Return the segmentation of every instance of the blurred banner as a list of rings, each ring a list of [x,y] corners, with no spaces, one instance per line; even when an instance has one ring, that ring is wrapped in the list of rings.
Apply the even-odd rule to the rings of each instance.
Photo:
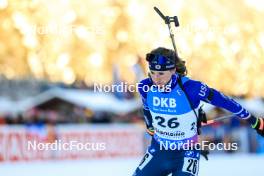
[[[0,162],[13,161],[23,161],[46,160],[57,160],[88,159],[112,158],[125,157],[139,157],[144,153],[143,133],[142,129],[133,125],[59,125],[55,127],[47,126],[40,127],[34,126],[35,127],[17,126],[0,126]]]
[[[65,160],[86,159],[90,160],[99,159],[128,158],[139,158],[145,151],[146,147],[150,141],[151,137],[143,131],[145,130],[138,125],[124,124],[113,124],[109,125],[55,125],[57,126],[45,125],[40,126],[38,125],[28,126],[22,125],[4,126],[0,126],[0,162],[47,160]],[[234,143],[238,144],[238,150],[219,150],[215,149],[210,151],[210,153],[241,153],[239,154],[253,153],[264,154],[264,149],[263,145],[264,139],[257,137],[255,132],[248,128],[238,128],[234,129],[221,126],[216,126],[212,127],[207,127],[203,129],[203,135],[201,138],[202,141],[207,141],[214,144],[221,143],[229,144]]]

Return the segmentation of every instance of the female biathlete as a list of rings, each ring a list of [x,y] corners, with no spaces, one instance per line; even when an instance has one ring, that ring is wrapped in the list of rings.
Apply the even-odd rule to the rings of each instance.
[[[251,127],[257,131],[260,135],[264,136],[264,119],[255,117],[239,104],[232,99],[226,96],[222,93],[212,88],[201,82],[186,77],[186,71],[185,62],[179,58],[177,54],[172,50],[160,47],[147,54],[146,60],[148,61],[150,73],[148,78],[141,81],[138,88],[143,102],[143,111],[148,133],[153,136],[149,147],[141,162],[132,176],[166,176],[171,173],[174,176],[191,176],[198,175],[201,150],[196,148],[198,141],[198,135],[201,122],[199,112],[199,104],[202,101],[227,110],[231,112],[242,120],[246,120]]]

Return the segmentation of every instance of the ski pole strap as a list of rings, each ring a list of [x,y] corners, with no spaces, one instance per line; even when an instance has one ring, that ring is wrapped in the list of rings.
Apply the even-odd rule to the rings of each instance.
[[[254,129],[263,130],[264,128],[264,122],[263,118],[257,118],[257,119],[254,125],[252,125],[250,126]]]
[[[197,119],[198,119],[198,116],[195,110],[194,109],[193,105],[190,100],[183,86],[182,82],[181,75],[178,75],[177,83],[178,83],[180,87],[183,91],[188,101],[190,106],[194,113]]]
[[[152,136],[154,135],[154,128],[148,128],[147,131],[148,134]]]
[[[251,127],[255,129],[257,126],[259,122],[259,118],[258,117],[254,125],[251,125]]]
[[[259,130],[263,130],[264,128],[264,122],[263,118],[257,118],[261,121],[260,122]]]

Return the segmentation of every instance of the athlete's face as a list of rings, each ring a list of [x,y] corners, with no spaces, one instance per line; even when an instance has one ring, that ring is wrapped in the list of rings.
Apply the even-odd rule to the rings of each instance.
[[[154,83],[155,84],[159,86],[165,86],[170,80],[172,76],[175,72],[175,70],[161,71],[156,71],[150,70],[150,76]]]

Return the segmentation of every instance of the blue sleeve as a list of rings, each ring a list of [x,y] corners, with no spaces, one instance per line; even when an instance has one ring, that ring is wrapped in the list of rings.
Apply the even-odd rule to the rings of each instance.
[[[252,115],[249,112],[238,103],[236,101],[220,92],[214,89],[210,89],[213,91],[213,96],[211,101],[209,101],[210,104],[223,108],[231,112],[235,115],[243,119],[246,119],[250,117]]]
[[[152,123],[152,117],[150,112],[149,109],[147,102],[147,92],[152,84],[150,80],[149,79],[145,79],[141,81],[138,85],[138,91],[141,97],[143,105],[143,112],[144,118],[146,125],[147,129],[151,128],[152,126],[153,128]]]
[[[199,101],[203,101],[209,103],[213,105],[227,110],[231,112],[238,117],[246,119],[246,118],[250,117],[250,113],[238,103],[231,98],[216,90],[207,86],[207,85],[201,82],[192,80],[188,80],[184,85],[184,89],[185,89],[192,102],[194,102],[194,104],[199,104]]]
[[[147,91],[149,90],[150,82],[148,79],[145,79],[141,81],[138,85],[138,91],[142,100],[143,106],[144,109],[149,110],[147,103]]]

